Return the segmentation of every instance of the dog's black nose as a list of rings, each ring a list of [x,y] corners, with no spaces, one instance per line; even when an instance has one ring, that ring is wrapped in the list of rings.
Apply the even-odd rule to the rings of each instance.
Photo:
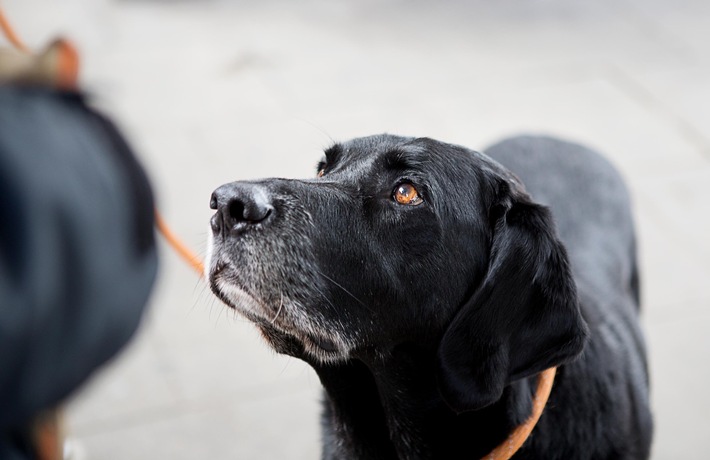
[[[217,211],[211,220],[211,226],[214,233],[235,234],[241,233],[253,225],[263,223],[267,220],[274,210],[268,191],[263,186],[256,184],[235,182],[220,187],[212,193],[209,206]]]

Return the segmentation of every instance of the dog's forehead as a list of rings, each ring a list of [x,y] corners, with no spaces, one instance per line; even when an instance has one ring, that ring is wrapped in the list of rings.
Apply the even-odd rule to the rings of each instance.
[[[415,138],[410,138],[384,134],[357,138],[338,144],[335,147],[343,157],[342,159],[350,162],[354,162],[372,160],[394,150],[403,149],[410,145]]]
[[[506,169],[485,154],[457,145],[446,143],[425,137],[407,137],[385,134],[357,138],[344,142],[336,144],[325,152],[340,164],[347,164],[350,171],[370,171],[375,167],[381,166],[383,160],[395,160],[399,164],[411,165],[425,163],[432,166],[439,164],[443,167],[471,167],[485,171],[499,173]]]
[[[325,150],[326,161],[332,167],[330,175],[357,181],[362,180],[383,169],[383,161],[397,152],[411,151],[411,138],[383,134],[357,138],[335,144]]]
[[[457,159],[467,161],[472,159],[470,151],[427,138],[418,138],[381,134],[372,136],[357,138],[337,144],[326,150],[326,156],[342,166],[346,166],[350,172],[358,171],[364,173],[382,169],[385,165],[410,166],[425,163],[447,162]]]

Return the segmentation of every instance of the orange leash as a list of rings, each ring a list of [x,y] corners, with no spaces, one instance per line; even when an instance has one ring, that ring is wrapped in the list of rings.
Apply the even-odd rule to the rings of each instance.
[[[165,222],[159,213],[156,208],[155,213],[155,219],[156,227],[165,239],[182,258],[202,277],[204,273],[204,265],[200,258],[183,243],[174,233]]]
[[[21,56],[13,55],[1,56],[12,61],[12,70],[9,76],[10,80],[17,80],[53,86],[62,89],[76,90],[78,86],[79,57],[77,51],[69,41],[62,39],[55,40],[42,54],[35,56],[17,35],[7,19],[1,6],[0,9],[0,28],[10,43],[18,50],[22,52]],[[156,209],[155,214],[155,225],[164,238],[185,261],[202,276],[204,272],[204,266],[200,258],[191,251],[176,235],[169,227]]]
[[[24,44],[14,31],[12,27],[6,17],[1,6],[0,9],[0,27],[8,40],[15,48],[22,51],[26,53],[31,53],[30,49]]]
[[[549,397],[553,384],[556,373],[556,368],[552,367],[539,374],[539,379],[535,395],[533,399],[533,411],[529,418],[512,432],[505,441],[483,458],[483,460],[508,460],[515,454],[528,438],[543,412]]]

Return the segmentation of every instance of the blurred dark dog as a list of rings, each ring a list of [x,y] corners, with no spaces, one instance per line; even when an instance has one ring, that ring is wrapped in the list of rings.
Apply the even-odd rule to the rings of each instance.
[[[208,274],[215,295],[253,321],[276,351],[303,359],[315,368],[325,388],[323,459],[468,459],[484,457],[530,415],[537,374],[551,366],[560,366],[551,396],[541,419],[515,459],[644,459],[649,455],[652,432],[644,342],[638,325],[639,289],[634,233],[627,192],[618,174],[602,157],[580,146],[548,138],[518,137],[488,148],[488,155],[429,139],[382,135],[352,140],[329,148],[318,168],[318,178],[307,180],[272,179],[226,184],[212,194],[213,217]]]

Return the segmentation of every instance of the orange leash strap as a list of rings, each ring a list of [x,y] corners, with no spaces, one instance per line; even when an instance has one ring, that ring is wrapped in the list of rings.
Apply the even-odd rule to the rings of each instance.
[[[27,46],[20,39],[14,31],[12,27],[6,17],[1,6],[0,9],[0,27],[8,40],[15,48],[26,53],[30,53],[31,52]]]
[[[168,226],[156,209],[155,212],[155,217],[156,227],[165,239],[182,258],[186,262],[202,277],[204,273],[204,265],[200,258],[185,245],[174,233]]]
[[[515,454],[528,438],[541,416],[550,395],[557,369],[553,367],[542,372],[539,376],[536,393],[533,399],[533,411],[529,418],[512,432],[504,442],[497,447],[481,460],[508,460]]]

